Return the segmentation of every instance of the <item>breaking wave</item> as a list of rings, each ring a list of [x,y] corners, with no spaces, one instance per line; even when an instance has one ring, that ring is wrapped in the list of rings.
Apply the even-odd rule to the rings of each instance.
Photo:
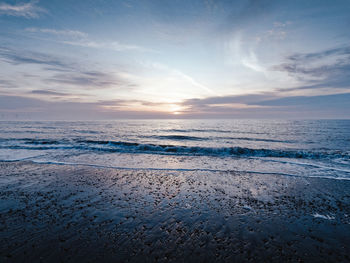
[[[232,147],[211,147],[189,146],[182,146],[166,144],[146,144],[133,142],[100,140],[63,140],[25,139],[17,141],[14,145],[13,141],[8,141],[12,143],[7,145],[1,144],[0,148],[5,149],[18,149],[39,150],[62,149],[73,149],[91,151],[110,152],[133,153],[145,153],[156,154],[179,155],[208,156],[221,156],[244,157],[272,157],[306,159],[310,159],[339,158],[349,160],[350,158],[350,152],[346,151],[336,151],[326,150],[322,151],[300,150],[270,149],[262,148],[258,149],[234,146]]]

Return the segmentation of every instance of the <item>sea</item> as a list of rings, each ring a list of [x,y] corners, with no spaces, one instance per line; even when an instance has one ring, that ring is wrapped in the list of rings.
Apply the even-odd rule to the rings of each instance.
[[[129,120],[93,121],[0,121],[0,162],[27,161],[46,164],[77,165],[138,170],[163,170],[176,173],[177,171],[246,172],[252,174],[276,174],[282,176],[311,177],[328,178],[339,180],[350,180],[350,120],[179,120]]]

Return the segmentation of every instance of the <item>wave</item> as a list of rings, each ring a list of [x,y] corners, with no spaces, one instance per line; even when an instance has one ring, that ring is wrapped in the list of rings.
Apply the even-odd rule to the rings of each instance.
[[[68,140],[61,140],[61,141],[49,139],[41,139],[23,138],[0,138],[0,143],[5,142],[18,142],[26,144],[39,145],[56,145],[69,142]]]
[[[134,142],[100,140],[64,140],[60,141],[54,140],[47,140],[29,139],[20,144],[1,145],[0,148],[5,149],[18,149],[39,150],[62,149],[72,149],[88,151],[116,152],[131,153],[145,153],[156,154],[179,155],[208,156],[221,156],[244,157],[270,157],[285,158],[308,159],[321,159],[338,158],[350,160],[350,152],[324,150],[324,151],[293,150],[277,149],[270,149],[262,148],[258,149],[243,147],[212,147],[190,146],[167,145],[157,144],[146,144]]]
[[[161,140],[183,140],[200,141],[209,140],[213,138],[214,137],[200,137],[196,136],[176,135],[153,135],[151,136],[141,136],[144,138],[153,138]],[[267,142],[287,143],[295,143],[295,141],[282,140],[268,139],[262,138],[242,137],[217,137],[220,139],[230,140],[247,141]]]
[[[270,142],[287,143],[295,143],[295,141],[283,140],[268,139],[260,138],[243,137],[225,137],[221,139],[237,140],[250,141],[252,141],[266,142]]]
[[[27,144],[42,145],[57,145],[62,143],[63,141],[52,140],[40,139],[28,139],[30,140],[25,140],[26,145]]]
[[[170,140],[187,140],[196,141],[200,141],[208,139],[209,138],[201,137],[192,136],[178,135],[159,135],[157,136],[142,136],[145,138],[152,138]]]
[[[232,131],[228,130],[209,129],[168,129],[163,131],[170,132],[181,132],[185,133],[196,132],[201,132],[205,133],[209,132],[222,133],[232,133]]]
[[[254,134],[261,135],[265,135],[268,133],[260,132],[256,132],[237,130],[231,130],[213,129],[166,129],[161,131],[168,132],[173,132],[190,133],[194,132],[201,133],[223,133],[227,134],[228,133],[232,134],[236,133],[245,134]]]
[[[28,134],[45,134],[48,132],[40,131],[24,130],[3,130],[2,129],[1,134],[23,134],[21,133]]]

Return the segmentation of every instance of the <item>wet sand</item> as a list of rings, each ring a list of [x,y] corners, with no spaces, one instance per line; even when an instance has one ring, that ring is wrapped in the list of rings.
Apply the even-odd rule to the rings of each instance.
[[[78,166],[43,164],[27,162],[0,162],[0,240],[1,262],[171,262],[263,262],[350,262],[350,181],[314,178],[291,177],[273,174],[255,174],[235,172],[121,170]]]

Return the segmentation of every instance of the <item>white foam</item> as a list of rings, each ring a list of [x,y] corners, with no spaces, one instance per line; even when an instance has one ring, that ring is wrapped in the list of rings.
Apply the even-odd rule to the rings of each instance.
[[[312,167],[321,168],[329,170],[339,171],[341,172],[350,173],[350,170],[341,168],[338,168],[321,165],[313,163],[312,164],[310,163],[299,162],[291,161],[278,160],[264,159],[259,158],[260,160],[268,162],[274,162],[286,164],[291,164],[304,166],[308,166]],[[250,157],[253,159],[259,159],[256,157]]]
[[[343,177],[321,176],[313,176],[299,175],[282,173],[274,172],[263,172],[248,170],[236,170],[238,169],[230,170],[211,169],[201,168],[166,168],[144,167],[133,167],[113,166],[96,164],[86,163],[70,162],[48,161],[29,160],[31,162],[41,164],[53,164],[57,165],[78,166],[83,166],[99,168],[104,168],[124,170],[139,170],[162,171],[175,171],[184,172],[189,171],[187,172],[194,171],[215,172],[219,172],[228,173],[232,172],[243,173],[254,174],[269,175],[286,176],[290,177],[307,178],[318,178],[322,179],[341,180],[350,180],[350,177]],[[21,160],[9,160],[4,162],[23,161]]]
[[[333,216],[328,215],[324,215],[316,213],[312,215],[314,216],[312,217],[319,218],[327,220],[333,220],[336,218]]]

